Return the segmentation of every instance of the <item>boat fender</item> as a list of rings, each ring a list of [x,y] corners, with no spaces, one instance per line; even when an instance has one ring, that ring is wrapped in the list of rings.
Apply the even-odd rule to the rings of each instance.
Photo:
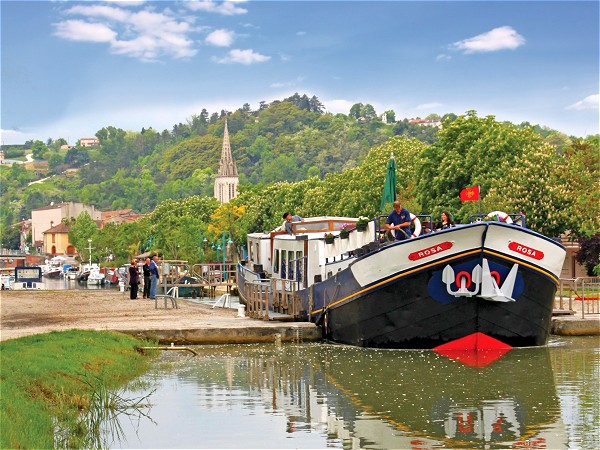
[[[513,222],[510,216],[504,212],[500,211],[493,211],[491,212],[485,216],[485,220],[495,220],[509,224],[512,224]]]
[[[415,215],[411,213],[410,212],[410,217],[412,222],[413,222],[415,228],[414,231],[411,236],[413,238],[418,236],[421,234],[422,226],[419,218]]]

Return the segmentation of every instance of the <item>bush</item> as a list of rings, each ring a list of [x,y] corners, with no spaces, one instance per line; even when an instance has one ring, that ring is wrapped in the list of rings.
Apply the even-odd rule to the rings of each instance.
[[[579,239],[580,249],[576,255],[575,258],[577,262],[585,267],[588,276],[594,276],[594,271],[598,275],[596,268],[600,265],[600,233],[599,233],[591,237],[583,237]]]

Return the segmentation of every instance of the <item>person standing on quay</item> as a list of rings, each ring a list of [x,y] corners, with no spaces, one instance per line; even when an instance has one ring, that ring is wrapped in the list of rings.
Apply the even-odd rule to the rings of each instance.
[[[137,299],[138,288],[140,283],[139,273],[137,267],[137,260],[133,259],[129,268],[128,279],[129,277],[130,295],[130,299]]]
[[[149,257],[145,259],[145,262],[142,268],[143,268],[144,285],[143,290],[143,298],[150,298],[151,276],[150,268],[151,260]]]
[[[156,289],[160,278],[157,264],[158,260],[158,256],[156,254],[152,259],[150,264],[151,282],[149,294],[149,299],[156,299]]]

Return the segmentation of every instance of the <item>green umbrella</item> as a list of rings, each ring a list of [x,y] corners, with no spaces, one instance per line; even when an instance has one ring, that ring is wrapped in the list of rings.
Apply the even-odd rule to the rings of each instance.
[[[387,204],[390,204],[396,201],[397,194],[396,187],[396,164],[393,153],[391,153],[391,157],[387,165],[386,176],[383,193],[381,201],[380,210],[383,211]]]

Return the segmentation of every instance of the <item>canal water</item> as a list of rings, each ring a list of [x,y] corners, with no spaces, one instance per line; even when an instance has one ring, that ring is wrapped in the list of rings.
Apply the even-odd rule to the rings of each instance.
[[[277,448],[411,449],[416,450],[444,448],[521,449],[600,449],[599,427],[600,355],[598,337],[553,338],[548,347],[540,348],[514,349],[506,353],[477,357],[473,355],[441,355],[431,351],[379,350],[320,343],[301,343],[192,347],[199,355],[183,351],[163,351],[151,371],[133,385],[144,387],[123,391],[123,397],[134,399],[146,397],[149,406],[118,417],[106,429],[101,439],[111,448]]]

